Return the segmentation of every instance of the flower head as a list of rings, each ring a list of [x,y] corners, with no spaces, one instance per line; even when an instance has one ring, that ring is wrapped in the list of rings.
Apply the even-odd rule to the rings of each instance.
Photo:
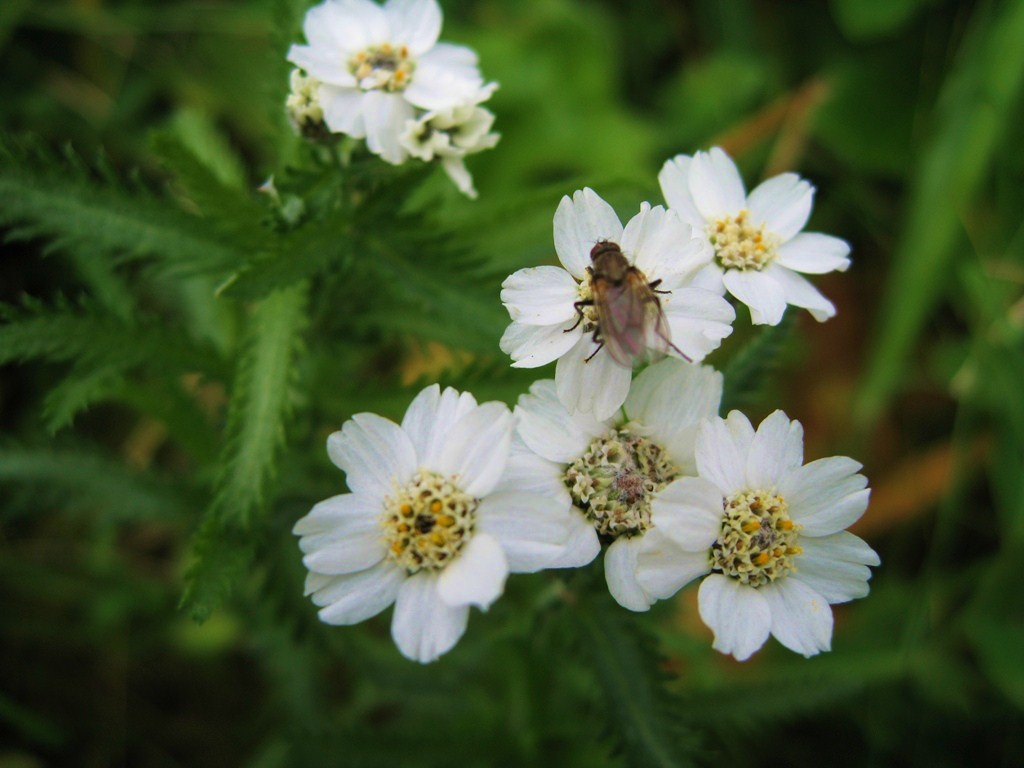
[[[632,366],[617,359],[605,345],[612,341],[614,318],[604,315],[597,289],[602,279],[617,292],[615,302],[626,301],[625,312],[636,310],[643,322],[626,329],[636,335],[628,340],[633,346],[700,360],[730,334],[735,313],[726,300],[708,290],[686,286],[686,278],[703,260],[706,247],[673,212],[645,204],[624,228],[611,206],[588,188],[563,198],[554,216],[554,243],[562,267],[544,266],[519,270],[504,281],[501,297],[513,321],[501,339],[501,349],[512,357],[514,367],[536,367],[558,360],[555,377],[558,396],[570,411],[587,413],[597,420],[607,419],[625,402],[632,376]],[[625,260],[625,271],[644,292],[640,299],[623,294],[626,280],[617,285],[594,270],[592,256],[598,243],[618,251]]]
[[[395,602],[392,635],[401,652],[411,659],[429,663],[453,647],[465,630],[471,604],[485,609],[502,594],[507,574],[572,564],[580,526],[564,501],[533,492],[521,480],[520,460],[512,457],[513,419],[506,405],[497,402],[478,404],[472,395],[434,385],[423,390],[409,406],[401,425],[371,413],[357,414],[327,440],[329,457],[345,473],[350,492],[320,502],[294,526],[309,572],[305,589],[319,607],[321,620],[330,624],[355,624],[373,616]]]
[[[694,444],[697,427],[701,420],[717,412],[722,392],[722,376],[709,368],[668,358],[644,370],[635,380],[624,406],[625,416],[600,421],[584,414],[572,414],[560,403],[552,380],[536,382],[516,406],[519,436],[536,455],[533,467],[535,485],[549,496],[560,495],[570,501],[578,519],[586,521],[591,543],[573,551],[579,560],[585,550],[596,556],[598,539],[609,544],[603,565],[610,592],[621,605],[635,611],[646,611],[653,602],[675,592],[682,584],[669,581],[680,577],[669,554],[677,549],[659,530],[652,518],[652,502],[674,479],[695,472]]]
[[[808,657],[830,648],[832,628],[831,604],[845,602],[868,594],[869,566],[880,564],[877,556],[865,542],[844,530],[861,516],[867,507],[869,492],[859,464],[846,457],[832,457],[803,464],[802,425],[776,410],[755,431],[745,416],[735,410],[725,419],[715,417],[702,423],[695,444],[696,477],[679,477],[652,501],[652,523],[669,541],[676,589],[706,573],[698,594],[700,616],[715,634],[714,648],[744,661],[761,647],[770,633],[789,648]]]
[[[767,180],[747,195],[737,168],[725,152],[716,147],[692,156],[680,155],[666,162],[658,177],[667,204],[711,246],[707,259],[694,281],[722,295],[726,290],[749,307],[753,323],[775,325],[780,321],[788,304],[808,309],[816,320],[823,321],[835,316],[835,306],[799,273],[820,274],[849,268],[849,246],[844,240],[823,234],[802,232],[812,210],[814,187],[794,173],[784,173]]]
[[[484,88],[475,53],[468,48],[437,42],[443,18],[436,0],[388,0],[383,7],[369,0],[327,0],[307,11],[303,28],[308,45],[292,45],[287,58],[319,82],[318,98],[325,124],[333,132],[365,139],[370,150],[392,164],[401,164],[410,154],[400,139],[408,121],[418,119],[419,110],[436,111],[477,103]]]

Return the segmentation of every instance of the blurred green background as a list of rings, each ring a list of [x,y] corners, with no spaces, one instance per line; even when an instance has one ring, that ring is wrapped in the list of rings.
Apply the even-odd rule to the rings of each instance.
[[[390,314],[337,276],[321,276],[298,373],[301,385],[252,566],[228,603],[200,625],[178,608],[191,538],[210,499],[232,367],[250,304],[215,294],[205,276],[178,280],[129,260],[110,273],[86,257],[75,234],[25,224],[26,190],[107,189],[107,174],[151,194],[154,228],[183,205],[152,136],[188,149],[222,184],[255,198],[255,186],[303,158],[283,116],[289,42],[298,41],[303,2],[168,2],[129,0],[2,0],[0,15],[0,130],[48,149],[50,170],[30,179],[20,161],[0,161],[0,221],[8,238],[0,259],[0,299],[11,305],[71,303],[62,321],[0,332],[0,767],[254,765],[645,766],[628,687],[589,646],[594,621],[628,638],[632,620],[600,604],[577,616],[557,599],[563,583],[547,574],[511,578],[508,593],[487,615],[476,613],[456,651],[428,668],[401,660],[389,640],[387,614],[356,628],[326,628],[301,594],[303,572],[290,525],[316,501],[341,490],[341,476],[325,460],[323,438],[354,411],[373,410],[398,418],[419,383],[438,377],[511,403],[534,376],[510,371],[494,345],[505,321],[496,293],[502,273],[552,260],[551,219],[560,195],[591,185],[627,218],[642,199],[661,202],[655,174],[668,157],[718,144],[735,156],[749,184],[783,170],[797,170],[819,187],[810,229],[842,236],[854,246],[852,271],[816,281],[840,312],[823,326],[802,315],[775,345],[780,358],[756,394],[736,401],[756,420],[779,406],[806,425],[808,458],[846,453],[862,461],[874,491],[867,515],[853,528],[883,556],[868,599],[837,608],[833,653],[807,661],[772,643],[742,666],[712,651],[690,588],[644,617],[664,657],[657,671],[673,694],[671,716],[697,765],[1021,765],[1024,745],[1024,511],[1024,1],[895,0],[634,2],[623,0],[447,0],[443,39],[475,47],[485,76],[502,84],[490,105],[503,138],[497,149],[469,159],[481,200],[465,201],[436,170],[414,193],[439,232],[454,232],[493,274],[478,346],[454,343],[443,329],[412,332],[384,319],[368,331],[359,312]],[[122,320],[140,323],[139,342],[167,350],[116,374],[60,351],[61,340],[100,333]],[[742,309],[735,334],[709,361],[720,367],[754,334]],[[103,307],[113,325],[78,324],[78,304]],[[66,183],[51,158],[68,146]],[[90,221],[90,212],[67,206],[68,221]]]

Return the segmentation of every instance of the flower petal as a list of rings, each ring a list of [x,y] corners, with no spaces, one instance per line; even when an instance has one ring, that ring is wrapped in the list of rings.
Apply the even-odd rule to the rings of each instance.
[[[624,402],[628,394],[632,373],[631,369],[621,366],[612,359],[611,355],[603,350],[587,361],[597,348],[590,336],[585,336],[557,361],[555,379],[559,399],[572,414],[581,412],[599,420],[610,418]]]
[[[814,196],[814,187],[794,173],[783,173],[765,181],[752,191],[747,201],[751,222],[755,225],[763,225],[767,231],[777,236],[784,242],[795,236],[805,225],[810,215]]]
[[[417,467],[415,450],[409,438],[398,425],[387,419],[372,413],[360,413],[344,423],[341,431],[330,434],[327,443],[328,454],[333,463],[345,472],[347,485],[351,491],[367,498],[382,499],[392,491],[394,484],[402,485],[410,479]]]
[[[775,261],[779,265],[796,272],[812,274],[820,274],[835,271],[846,271],[850,264],[850,246],[846,241],[828,235],[816,233],[800,233],[780,246],[777,250]]]
[[[366,143],[369,150],[391,164],[400,164],[408,157],[408,153],[400,141],[400,136],[405,127],[406,121],[414,118],[414,109],[400,94],[392,94],[377,90],[365,92],[362,104],[362,112],[366,133]]]
[[[726,215],[734,215],[746,206],[746,198],[743,183],[735,164],[724,151],[714,146],[709,152],[697,152],[693,157],[689,167],[689,190],[697,208],[704,220],[713,220]]]
[[[356,83],[355,79],[345,65],[344,59],[338,56],[335,50],[312,45],[308,46],[296,44],[290,47],[287,56],[288,61],[294,64],[324,84],[333,86],[354,87]]]
[[[514,322],[505,331],[499,343],[501,350],[512,357],[513,361],[512,367],[523,368],[533,368],[545,365],[563,356],[579,342],[583,334],[580,327],[568,332],[562,324],[547,326],[529,326]]]
[[[735,311],[728,301],[711,291],[696,287],[684,287],[673,290],[671,296],[663,297],[662,304],[665,318],[669,326],[671,339],[674,346],[693,361],[698,362],[721,344],[721,340],[732,334],[732,324],[735,318]]]
[[[770,608],[771,614],[771,633],[786,647],[806,657],[830,650],[833,616],[828,601],[807,585],[795,579],[785,578],[779,581],[768,584],[758,590]]]
[[[354,573],[371,567],[382,561],[387,553],[387,546],[377,519],[358,518],[336,532],[301,538],[300,545],[305,554],[302,562],[309,570],[328,575],[336,575]]]
[[[689,178],[692,160],[690,156],[681,154],[665,162],[658,176],[659,183],[665,200],[668,206],[677,212],[682,220],[702,234],[708,223],[698,209],[690,191]]]
[[[320,100],[324,115],[324,122],[332,132],[345,134],[357,138],[363,138],[366,134],[365,120],[362,113],[364,96],[363,92],[355,89],[336,87],[324,83],[320,88]]]
[[[323,22],[332,32],[337,46],[346,52],[356,52],[366,47],[388,42],[389,30],[388,22],[383,8],[370,0],[330,0],[316,7],[332,6],[334,12],[311,20],[307,12],[307,26]]]
[[[761,422],[751,444],[746,466],[746,476],[748,487],[752,489],[769,489],[777,487],[784,478],[801,466],[803,459],[803,428],[799,421],[790,421],[784,412],[776,410]]]
[[[727,269],[723,276],[723,282],[730,293],[749,307],[753,324],[777,325],[781,321],[787,305],[786,293],[768,269],[762,271]]]
[[[508,460],[513,429],[512,415],[507,406],[499,402],[489,402],[481,405],[462,416],[451,428],[444,446],[441,450],[436,468],[442,475],[455,478],[460,488],[469,495],[478,498],[486,496],[499,482]]]
[[[724,496],[745,489],[745,470],[748,452],[754,436],[754,430],[746,416],[734,409],[725,420],[717,417],[703,421],[698,431],[695,450],[696,465],[700,476],[716,485]]]
[[[511,572],[534,572],[545,568],[563,556],[572,532],[569,506],[557,499],[520,491],[507,491],[493,494],[482,500],[477,511],[477,531],[491,535],[499,542],[507,558]]]
[[[442,600],[438,591],[438,575],[421,572],[404,580],[397,594],[391,630],[393,639],[403,655],[412,660],[424,663],[432,662],[452,648],[465,631],[468,622],[469,606],[451,607]]]
[[[697,553],[684,551],[656,527],[643,534],[640,550],[637,559],[637,582],[652,601],[670,598],[686,585],[709,571],[707,552]]]
[[[878,556],[865,542],[855,535],[844,531],[823,537],[802,537],[800,541],[803,552],[795,560],[796,570],[791,577],[809,586],[827,600],[830,604],[841,603],[866,596],[869,592],[870,566],[877,566],[880,562]]]
[[[645,369],[633,382],[624,407],[631,417],[650,427],[652,436],[666,449],[673,462],[686,474],[694,474],[696,470],[694,455],[696,428],[703,419],[717,415],[722,395],[723,377],[711,367],[686,363],[675,358],[666,359]]]
[[[868,479],[857,473],[862,465],[846,457],[830,457],[811,462],[793,471],[779,485],[779,490],[788,503],[790,515],[794,522],[802,526],[801,534],[805,536],[825,536],[844,529],[861,517],[867,507],[870,490],[866,488]]]
[[[509,567],[504,551],[496,539],[482,532],[478,532],[472,537],[458,557],[445,567],[438,580],[438,592],[442,600],[450,606],[474,605],[485,610],[502,594]]]
[[[681,286],[687,275],[694,272],[710,259],[710,252],[704,248],[701,240],[694,239],[689,225],[683,223],[675,211],[667,211],[661,206],[652,207],[643,202],[640,212],[625,225],[620,245],[628,260],[642,271],[648,281],[662,280],[658,290],[670,290]]]
[[[602,239],[620,243],[623,232],[622,225],[611,206],[589,188],[575,191],[572,200],[567,196],[563,197],[556,211],[554,219],[554,244],[559,259],[567,271],[579,281],[586,277],[586,268],[591,265],[590,253],[595,244]]]
[[[737,581],[721,574],[711,574],[703,580],[698,593],[698,605],[701,618],[714,634],[713,648],[723,653],[732,654],[738,661],[744,661],[760,648],[768,638],[772,623],[772,614],[767,603],[757,589],[742,585]]]
[[[674,542],[684,551],[701,554],[707,563],[709,549],[721,533],[723,517],[723,494],[717,486],[699,477],[681,477],[676,480],[654,495],[651,504],[653,527]]]
[[[609,426],[586,414],[571,415],[559,399],[554,380],[541,380],[531,385],[529,393],[521,396],[515,409],[518,433],[529,448],[544,458],[554,462],[569,463],[584,453],[593,439],[605,433]]]
[[[378,614],[394,602],[399,589],[406,578],[405,570],[386,559],[374,567],[351,574],[327,577],[323,585],[311,594],[314,604],[322,607],[318,614],[321,621],[334,625],[349,625],[358,623]]]
[[[607,585],[612,596],[619,604],[630,610],[638,612],[647,611],[654,602],[641,586],[637,577],[637,560],[644,536],[630,538],[619,537],[609,546],[604,559],[604,568]]]
[[[377,499],[370,499],[349,493],[338,495],[317,503],[308,514],[297,521],[292,530],[294,534],[307,537],[331,532],[354,524],[358,526],[362,519],[376,520],[381,514],[381,501]]]
[[[483,81],[478,69],[476,55],[470,48],[439,42],[419,57],[411,82],[402,94],[408,103],[429,111],[437,111],[476,102],[483,86]]]
[[[417,459],[417,466],[435,466],[446,443],[450,430],[460,418],[478,406],[477,402],[471,393],[461,393],[450,387],[441,392],[439,385],[435,384],[427,387],[419,393],[409,406],[403,418],[402,429],[408,436],[414,447]]]
[[[390,36],[393,43],[397,45],[406,44],[414,57],[423,54],[435,44],[440,34],[442,19],[441,9],[435,0],[389,0],[383,8],[390,28]]]
[[[518,270],[503,281],[500,297],[513,321],[526,325],[545,326],[563,323],[567,329],[579,315],[573,304],[578,300],[577,282],[566,270],[551,265]]]
[[[564,466],[542,457],[531,450],[518,434],[514,433],[508,462],[504,474],[491,494],[507,491],[524,491],[529,493],[540,494],[556,500],[567,508],[572,505],[571,498],[563,480]]]
[[[836,307],[827,299],[804,277],[777,264],[772,264],[762,274],[768,276],[780,286],[786,302],[795,306],[808,309],[817,322],[823,322],[836,315]]]
[[[601,551],[601,545],[593,525],[579,509],[572,508],[570,512],[570,533],[567,541],[560,556],[547,564],[546,568],[573,568],[585,566],[594,560]]]

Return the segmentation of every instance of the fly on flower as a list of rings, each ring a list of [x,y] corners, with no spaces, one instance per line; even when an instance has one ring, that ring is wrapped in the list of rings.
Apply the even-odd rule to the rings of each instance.
[[[597,318],[592,337],[597,347],[588,360],[605,347],[618,364],[632,369],[633,362],[647,353],[656,358],[662,357],[671,349],[687,360],[692,360],[671,343],[669,327],[657,295],[661,279],[650,282],[638,268],[629,263],[618,244],[602,239],[592,249],[590,255],[592,264],[586,268],[590,276],[593,297],[576,302],[574,306],[578,314],[577,325],[585,319],[584,306],[594,306]]]

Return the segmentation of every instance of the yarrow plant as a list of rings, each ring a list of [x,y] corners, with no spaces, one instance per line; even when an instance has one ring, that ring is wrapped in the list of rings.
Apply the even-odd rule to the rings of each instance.
[[[369,150],[391,164],[400,165],[412,157],[425,161],[438,160],[460,190],[471,197],[477,196],[463,158],[494,146],[500,137],[490,130],[495,116],[480,105],[490,98],[497,86],[493,83],[485,84],[479,71],[476,54],[467,47],[438,42],[443,18],[437,0],[389,0],[382,7],[369,0],[326,0],[308,10],[302,27],[308,44],[293,44],[287,58],[300,69],[293,71],[287,109],[295,128],[306,137],[319,139],[334,133],[365,140]]]
[[[707,152],[678,156],[666,162],[658,177],[667,204],[709,247],[705,263],[694,276],[694,282],[721,294],[727,291],[749,307],[753,324],[778,325],[788,304],[808,309],[815,319],[823,322],[836,314],[835,306],[799,273],[817,274],[848,269],[850,248],[844,240],[824,234],[802,232],[811,212],[815,188],[794,173],[784,173],[762,182],[748,196],[735,164],[722,149],[716,147]]]

